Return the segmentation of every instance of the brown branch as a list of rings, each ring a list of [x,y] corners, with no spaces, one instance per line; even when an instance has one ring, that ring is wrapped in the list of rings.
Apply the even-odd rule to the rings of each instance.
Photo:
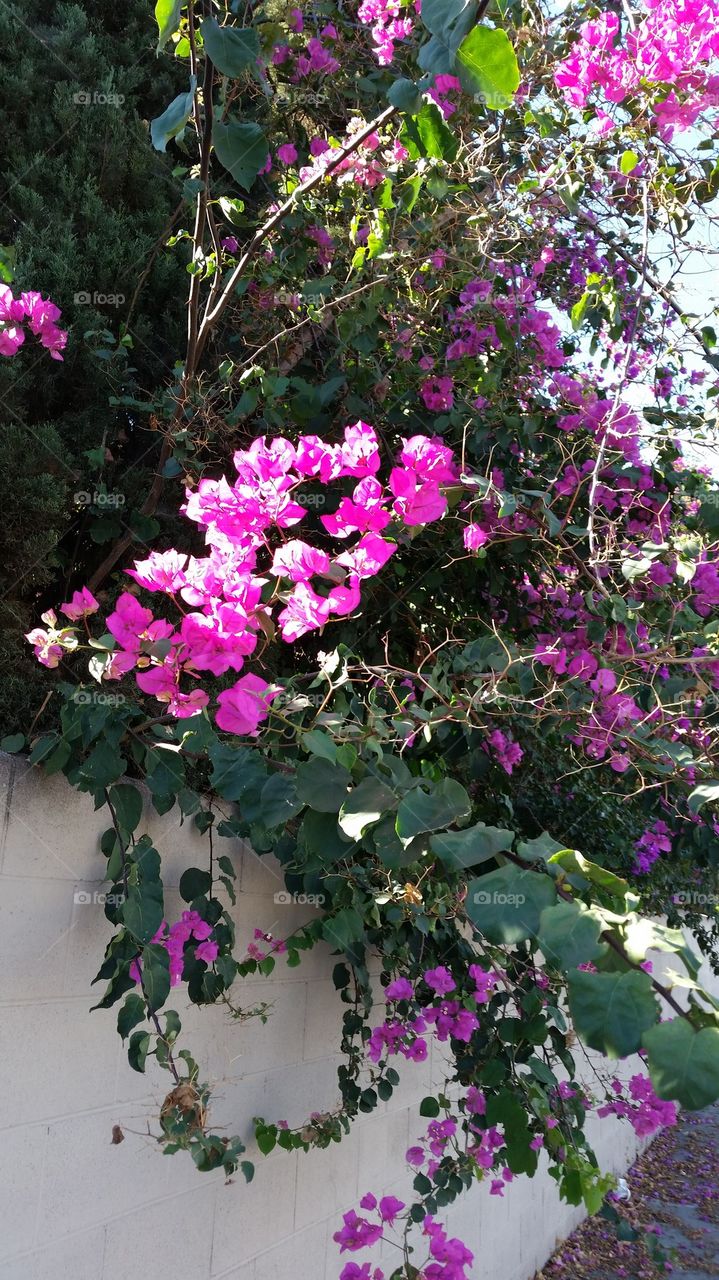
[[[181,394],[186,391],[196,372],[210,333],[228,305],[244,269],[273,230],[282,223],[295,206],[297,199],[315,188],[325,177],[329,175],[373,133],[391,120],[397,113],[397,108],[389,107],[368,124],[351,139],[318,174],[296,188],[292,194],[255,233],[214,305],[208,306],[199,329],[192,317],[194,299],[199,296],[199,276],[192,276],[188,306],[188,342],[187,357],[182,381]],[[142,516],[149,516],[155,513],[162,491],[164,482],[163,469],[171,454],[174,430],[181,418],[184,399],[181,398],[162,445],[156,473],[146,499],[139,511]],[[132,530],[125,530],[88,582],[90,590],[95,591],[133,543]],[[193,261],[198,249],[198,218],[193,241]],[[211,92],[205,102],[205,119],[211,97]],[[203,208],[207,208],[207,192],[205,183]],[[198,212],[203,196],[202,191],[198,196]]]
[[[338,149],[331,160],[314,175],[296,188],[283,204],[278,207],[268,220],[258,228],[228,279],[219,297],[212,307],[207,308],[200,329],[198,340],[198,359],[202,354],[211,332],[225,310],[245,270],[269,235],[278,227],[293,210],[298,199],[313,190],[374,133],[390,121],[397,113],[397,108],[389,107],[363,128],[344,146]]]

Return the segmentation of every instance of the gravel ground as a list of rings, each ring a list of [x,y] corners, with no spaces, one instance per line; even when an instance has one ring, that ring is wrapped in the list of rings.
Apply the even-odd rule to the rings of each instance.
[[[588,1220],[564,1242],[541,1271],[536,1273],[535,1280],[659,1280],[670,1275],[673,1280],[708,1280],[719,1275],[719,1103],[699,1113],[684,1113],[676,1126],[663,1132],[626,1175],[632,1200],[615,1204],[622,1221],[621,1234],[637,1234],[634,1240],[617,1239],[617,1225],[597,1216]]]

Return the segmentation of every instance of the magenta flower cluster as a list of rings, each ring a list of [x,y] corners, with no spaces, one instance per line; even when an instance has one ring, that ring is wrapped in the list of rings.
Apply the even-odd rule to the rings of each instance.
[[[597,1109],[597,1113],[601,1118],[611,1114],[628,1119],[637,1135],[641,1137],[648,1137],[661,1128],[676,1124],[678,1115],[676,1103],[658,1098],[648,1077],[641,1074],[634,1074],[626,1087],[617,1079],[611,1082],[616,1098]]]
[[[457,989],[455,981],[447,967],[439,966],[424,972],[423,985],[433,993],[434,999],[428,999],[403,976],[394,980],[386,987],[385,995],[388,1003],[415,1002],[413,1009],[395,1014],[373,1029],[367,1044],[367,1055],[370,1061],[377,1062],[384,1058],[399,1054],[411,1061],[425,1061],[428,1055],[429,1048],[427,1036],[433,1034],[439,1043],[444,1043],[451,1039],[468,1044],[479,1023],[476,1012],[456,998],[446,998]],[[468,973],[474,987],[470,999],[475,1006],[488,1003],[496,983],[495,975],[474,964],[469,966]]]
[[[688,129],[706,108],[718,104],[719,76],[710,72],[719,54],[719,4],[713,0],[646,0],[643,10],[630,23],[616,11],[606,12],[580,26],[580,38],[555,73],[555,82],[572,105],[584,108],[595,90],[605,104],[618,104],[639,93],[653,90],[651,106],[660,134],[669,140],[676,129]],[[602,110],[600,117],[610,128],[613,120]]]
[[[408,7],[399,0],[362,0],[357,13],[360,22],[370,27],[372,40],[375,47],[374,51],[380,66],[388,66],[393,61],[396,43],[404,41],[411,35],[414,28],[414,18],[408,15]],[[415,3],[415,8],[419,9],[421,4]]]
[[[670,828],[663,820],[657,820],[652,826],[645,830],[634,845],[635,863],[632,869],[635,874],[647,874],[656,861],[665,853],[671,853],[672,843]]]
[[[332,1237],[340,1247],[340,1252],[354,1252],[369,1248],[384,1238],[386,1229],[394,1227],[397,1217],[407,1206],[391,1194],[380,1198],[368,1192],[361,1200],[360,1207],[374,1218],[362,1217],[352,1209],[343,1215],[343,1227]],[[422,1232],[427,1244],[429,1257],[420,1270],[423,1280],[468,1280],[468,1270],[475,1257],[459,1238],[449,1236],[445,1228],[430,1215],[425,1215],[422,1225]],[[359,1264],[349,1261],[340,1273],[340,1280],[385,1280],[385,1272],[369,1263]]]
[[[372,426],[360,422],[346,428],[342,444],[331,444],[313,435],[301,436],[295,446],[287,438],[259,439],[234,455],[237,479],[203,480],[187,496],[185,515],[204,530],[209,553],[201,559],[174,551],[154,552],[127,572],[144,590],[169,597],[181,615],[176,623],[157,616],[128,591],[121,594],[106,624],[118,647],[107,658],[102,677],[115,680],[134,670],[140,690],[155,697],[175,718],[188,718],[209,704],[209,694],[196,683],[208,672],[216,676],[242,669],[264,630],[277,628],[288,643],[360,608],[362,583],[379,573],[398,547],[396,541],[380,536],[392,526],[395,537],[405,528],[415,529],[443,517],[447,509],[446,487],[457,483],[459,471],[451,451],[437,438],[415,436],[406,440],[386,482],[380,481],[381,458],[378,438]],[[217,727],[235,734],[255,734],[278,690],[253,673],[246,673],[218,696]],[[301,490],[309,484],[327,485],[345,478],[355,482],[351,495],[342,498],[335,513],[320,517],[326,535],[347,547],[332,553],[287,534],[308,517]],[[75,628],[59,627],[54,612],[43,615],[48,629],[36,628],[27,635],[41,664],[56,667],[64,651],[78,647]],[[84,620],[97,610],[98,603],[85,587],[61,608],[70,621]]]
[[[0,356],[13,357],[26,340],[26,329],[37,338],[53,359],[63,361],[62,351],[67,343],[67,332],[60,329],[57,324],[62,312],[55,304],[35,291],[24,292],[16,298],[8,286],[0,284]]]
[[[164,946],[168,953],[171,986],[176,986],[181,982],[184,965],[184,951],[186,944],[192,941],[196,942],[195,957],[210,966],[217,957],[219,949],[217,943],[211,939],[212,926],[202,919],[198,912],[186,909],[178,921],[169,926],[164,920],[150,942]],[[130,965],[130,975],[138,984],[142,981],[142,962],[139,958]]]

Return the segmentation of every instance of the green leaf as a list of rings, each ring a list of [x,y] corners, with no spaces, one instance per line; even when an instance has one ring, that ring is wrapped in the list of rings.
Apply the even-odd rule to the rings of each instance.
[[[215,19],[207,18],[201,24],[200,28],[206,53],[219,71],[224,75],[231,77],[237,77],[250,66],[255,64],[260,52],[259,36],[252,28],[237,28],[232,26],[220,27]]]
[[[653,949],[675,953],[680,956],[689,974],[696,979],[700,966],[700,960],[688,945],[684,933],[681,929],[673,929],[645,917],[631,917],[624,929],[623,943],[627,954],[632,961],[639,963],[645,959],[648,951]]]
[[[269,1155],[277,1144],[277,1130],[275,1126],[267,1126],[269,1127],[257,1128],[255,1136],[258,1148],[263,1155]]]
[[[607,948],[598,941],[603,928],[603,922],[580,902],[560,902],[541,913],[538,940],[542,951],[547,960],[563,969],[574,969],[580,964],[595,961]]]
[[[452,823],[468,818],[471,812],[471,802],[465,788],[454,779],[445,778],[428,792],[416,787],[405,796],[399,807],[396,823],[397,834],[401,840],[406,841],[421,833],[441,830]]]
[[[146,1060],[151,1040],[150,1033],[146,1032],[137,1031],[132,1034],[128,1047],[128,1057],[129,1063],[132,1069],[140,1073],[144,1073]]]
[[[436,1118],[440,1113],[440,1108],[438,1100],[432,1096],[427,1096],[420,1102],[419,1112],[420,1116],[428,1118]]]
[[[629,890],[628,882],[612,872],[585,858],[578,851],[564,849],[554,854],[547,859],[548,867],[556,865],[562,868],[565,872],[579,875],[584,880],[592,883],[605,890],[613,897],[624,901]]]
[[[155,16],[158,27],[158,41],[156,51],[158,56],[168,41],[176,32],[180,25],[183,0],[157,0],[155,7]]]
[[[504,30],[477,25],[463,40],[456,53],[457,73],[465,90],[480,98],[489,109],[500,110],[511,104],[520,80],[519,68],[514,50]]]
[[[125,835],[131,835],[139,825],[142,816],[143,806],[143,799],[139,789],[127,783],[121,783],[111,787],[109,791],[110,802],[115,812],[118,824]]]
[[[422,94],[413,81],[402,78],[398,78],[390,87],[387,92],[387,97],[390,103],[404,113],[413,115],[420,111],[422,106]]]
[[[132,1029],[145,1019],[145,1002],[141,996],[130,992],[118,1013],[117,1024],[117,1030],[123,1040],[127,1037]]]
[[[568,977],[569,1007],[577,1033],[586,1044],[612,1058],[625,1057],[641,1048],[643,1033],[657,1022],[658,1008],[649,976],[645,972],[597,973],[577,970]]]
[[[144,948],[142,956],[142,985],[150,1012],[156,1012],[162,1007],[170,992],[169,955],[165,947],[159,944],[151,944]]]
[[[639,163],[639,156],[634,150],[625,150],[622,155],[620,161],[620,170],[622,174],[626,175],[633,171]]]
[[[112,746],[106,739],[102,739],[79,768],[80,775],[98,789],[104,788],[117,781],[124,773],[127,766],[127,762],[116,747]]]
[[[549,876],[529,870],[521,870],[509,864],[496,871],[471,881],[468,886],[467,911],[476,928],[492,942],[510,944],[537,938],[542,911],[556,902],[556,888]]]
[[[406,117],[401,134],[401,139],[413,159],[424,158],[433,158],[451,161],[456,158],[459,148],[458,140],[445,123],[440,111],[434,103],[426,103],[418,115]]]
[[[514,837],[513,831],[479,823],[474,826],[459,832],[448,832],[432,836],[430,840],[430,847],[446,866],[453,870],[460,870],[479,865],[511,847]]]
[[[275,774],[267,780],[262,789],[261,800],[260,820],[266,828],[271,829],[284,825],[303,808],[303,803],[297,795],[294,779],[281,774]]]
[[[352,782],[351,774],[344,768],[325,759],[318,757],[298,765],[296,776],[297,793],[301,801],[320,813],[338,813],[347,798],[348,790]]]
[[[486,1116],[488,1125],[502,1125],[507,1151],[507,1164],[514,1174],[525,1173],[532,1176],[536,1170],[538,1161],[537,1153],[530,1147],[531,1136],[526,1109],[519,1100],[508,1090],[504,1090],[487,1100]]]
[[[445,39],[450,39],[460,21],[474,22],[476,14],[476,0],[424,0],[422,5],[421,18],[423,24],[428,31]]]
[[[661,1099],[674,1100],[691,1110],[699,1110],[715,1102],[719,1096],[719,1028],[707,1027],[696,1032],[685,1018],[676,1018],[653,1027],[644,1034],[642,1043],[647,1052],[648,1069],[654,1089]]]
[[[139,943],[148,943],[163,923],[164,912],[163,891],[160,882],[151,881],[130,887],[121,909],[122,920],[128,930]]]
[[[342,806],[338,820],[341,830],[353,841],[359,840],[368,827],[380,820],[384,813],[397,809],[397,798],[392,790],[378,779],[371,776],[365,778],[350,794]]]
[[[306,750],[313,755],[327,760],[331,763],[336,763],[337,757],[337,746],[330,735],[320,730],[312,730],[302,735],[302,743]]]
[[[232,121],[226,124],[216,122],[213,129],[213,143],[219,160],[231,174],[240,187],[248,191],[268,159],[269,151],[267,141],[261,127],[254,122],[242,123]]]
[[[564,850],[565,845],[555,839],[545,831],[540,836],[528,841],[520,842],[517,847],[518,854],[523,860],[531,862],[543,860],[548,861],[551,856]]]
[[[363,919],[359,912],[353,908],[344,908],[334,915],[325,919],[322,925],[322,936],[333,948],[353,953],[356,944],[361,942],[364,938],[365,928]]]
[[[318,812],[312,809],[305,812],[299,834],[299,840],[304,849],[325,867],[345,857],[352,857],[354,850],[354,844],[345,838],[339,828],[335,814]]]
[[[431,39],[420,48],[418,61],[421,68],[435,75],[456,73],[455,54],[463,39],[475,24],[478,10],[477,0],[427,0],[427,4],[423,3],[421,17],[423,25],[431,32]]]
[[[586,290],[579,300],[571,307],[570,316],[573,331],[576,332],[581,328],[588,310],[592,295]]]
[[[628,559],[623,562],[621,566],[622,574],[627,581],[634,581],[643,576],[650,571],[653,565],[653,560],[647,557],[642,557],[635,559]]]
[[[19,733],[17,734],[7,735],[0,740],[0,749],[11,754],[17,753],[25,746],[26,740],[25,735]]]
[[[185,902],[190,903],[197,898],[202,896],[209,892],[212,884],[212,878],[209,871],[193,867],[184,871],[179,882],[179,892]]]
[[[716,801],[719,801],[719,781],[712,781],[698,785],[691,793],[688,800],[688,807],[692,813],[697,813],[704,804]]]
[[[150,127],[151,138],[154,148],[161,152],[166,152],[168,142],[182,133],[193,108],[194,95],[197,82],[193,75],[190,79],[190,88],[188,92],[177,96],[160,116],[152,120]]]

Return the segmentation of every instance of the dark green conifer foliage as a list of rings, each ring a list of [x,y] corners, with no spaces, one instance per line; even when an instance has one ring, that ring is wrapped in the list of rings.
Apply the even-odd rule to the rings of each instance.
[[[102,537],[111,538],[118,518],[141,502],[149,483],[157,441],[146,416],[110,406],[110,396],[152,397],[163,383],[181,347],[184,274],[181,262],[166,251],[155,256],[130,318],[131,349],[116,347],[137,280],[181,199],[181,184],[172,175],[172,160],[152,151],[146,124],[179,89],[165,60],[155,60],[153,7],[145,0],[90,0],[78,5],[46,0],[14,0],[0,7],[0,38],[5,55],[0,85],[0,110],[4,123],[0,162],[0,263],[9,261],[14,272],[13,290],[38,289],[62,307],[62,325],[72,333],[61,365],[30,340],[16,357],[0,361],[0,734],[28,725],[48,688],[21,634],[37,622],[39,607],[62,598],[72,558],[89,567],[103,556]],[[101,484],[125,497],[124,508],[107,506],[107,519],[97,522],[79,494],[93,494]]]

